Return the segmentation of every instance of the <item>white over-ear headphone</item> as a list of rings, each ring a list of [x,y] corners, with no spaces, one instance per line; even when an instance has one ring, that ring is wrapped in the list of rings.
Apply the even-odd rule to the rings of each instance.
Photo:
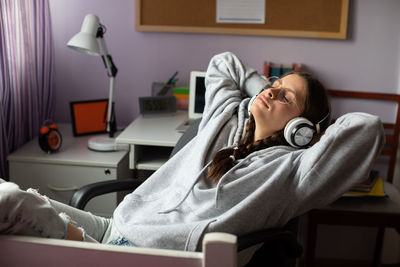
[[[284,136],[286,140],[290,145],[294,147],[299,148],[307,147],[312,141],[315,135],[320,133],[321,129],[325,130],[330,122],[330,111],[320,122],[315,125],[310,121],[303,117],[298,117],[294,118],[287,123],[284,129]],[[248,111],[249,117],[251,113],[250,109],[255,100],[258,95],[254,95],[250,100],[248,104]]]
[[[256,99],[258,95],[258,94],[254,96],[249,100],[248,107],[248,116],[250,116],[251,112],[250,108],[251,108],[252,105]]]
[[[303,117],[298,117],[289,121],[286,125],[284,129],[284,136],[287,142],[292,146],[298,148],[305,147],[309,145],[314,137],[314,136],[317,131],[316,126],[311,122],[307,119]]]
[[[315,135],[320,133],[321,131],[326,129],[330,122],[330,111],[321,121],[314,125],[311,121],[303,117],[298,117],[294,118],[287,123],[284,130],[284,136],[286,140],[290,145],[294,147],[299,148],[307,147],[312,141]]]

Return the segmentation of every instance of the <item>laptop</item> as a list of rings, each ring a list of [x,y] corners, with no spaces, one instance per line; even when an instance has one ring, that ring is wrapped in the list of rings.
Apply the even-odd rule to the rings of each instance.
[[[183,123],[177,127],[177,131],[181,132],[185,132],[195,120],[201,118],[204,110],[205,102],[205,77],[206,71],[191,71],[190,74],[189,97],[188,114],[188,120]]]

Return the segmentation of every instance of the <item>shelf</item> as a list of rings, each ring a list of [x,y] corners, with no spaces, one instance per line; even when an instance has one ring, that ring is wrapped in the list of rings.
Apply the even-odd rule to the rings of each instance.
[[[141,152],[136,163],[136,169],[141,170],[156,170],[162,166],[169,158],[170,155],[173,148],[171,147],[146,146],[140,146],[140,150]]]

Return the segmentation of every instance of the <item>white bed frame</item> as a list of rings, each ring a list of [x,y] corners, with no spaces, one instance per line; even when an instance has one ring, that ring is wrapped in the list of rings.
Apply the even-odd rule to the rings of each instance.
[[[20,236],[4,235],[0,236],[0,266],[38,266],[42,267],[47,266],[63,267],[78,266],[127,266],[152,267],[237,267],[237,239],[234,235],[223,233],[207,233],[203,239],[203,252],[188,252],[172,250],[143,248],[128,247],[73,241]]]

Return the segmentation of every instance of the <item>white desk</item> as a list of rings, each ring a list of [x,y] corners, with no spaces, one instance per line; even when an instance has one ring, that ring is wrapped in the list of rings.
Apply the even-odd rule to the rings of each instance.
[[[157,170],[162,164],[166,162],[174,146],[182,135],[182,134],[175,129],[187,119],[187,111],[177,111],[176,113],[170,114],[163,114],[141,115],[136,119],[117,137],[116,142],[120,144],[127,144],[130,146],[129,157],[129,169],[146,170]]]
[[[60,124],[59,127],[63,138],[63,142],[60,150],[52,154],[48,154],[39,149],[38,138],[32,140],[8,156],[10,175],[10,180],[18,184],[22,189],[26,189],[30,187],[39,189],[39,192],[46,195],[52,199],[68,204],[73,193],[82,186],[91,183],[108,180],[117,179],[126,179],[132,176],[131,172],[128,167],[128,151],[102,152],[90,151],[87,146],[88,140],[92,136],[73,137],[72,132],[72,128],[70,124]],[[110,216],[117,205],[117,193],[112,193],[95,198],[88,203],[86,209],[96,214],[106,216]]]

